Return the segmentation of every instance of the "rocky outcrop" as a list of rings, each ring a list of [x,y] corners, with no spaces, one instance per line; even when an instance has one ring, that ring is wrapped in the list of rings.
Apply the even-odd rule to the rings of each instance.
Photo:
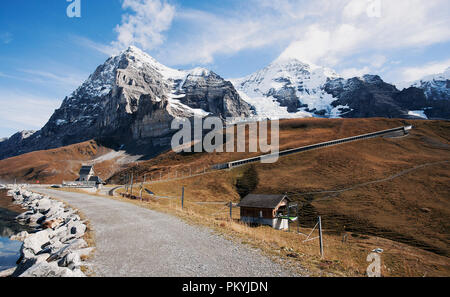
[[[374,117],[401,118],[423,118],[416,113],[422,113],[429,118],[450,118],[450,101],[431,100],[426,97],[423,90],[415,87],[410,87],[400,91],[393,85],[386,83],[378,75],[365,75],[362,77],[347,79],[339,79],[331,80],[325,84],[324,90],[337,99],[331,104],[335,107],[341,108],[341,116],[349,118]]]
[[[450,101],[450,66],[445,72],[438,74],[425,77],[420,80],[413,83],[412,86],[423,90],[425,95],[428,100],[433,101]]]
[[[400,106],[395,99],[399,92],[395,86],[385,83],[379,76],[371,75],[366,75],[360,78],[342,79],[338,79],[327,82],[324,87],[325,91],[337,99],[331,104],[335,107],[342,106],[349,111],[341,113],[343,117],[353,118],[374,117],[386,117],[391,118],[408,117],[408,110]]]
[[[3,154],[7,156],[10,156],[20,154],[27,152],[25,148],[28,141],[30,137],[32,137],[36,132],[37,131],[26,130],[17,133],[8,138],[3,138],[0,142],[0,157],[2,153]]]
[[[177,92],[177,95],[185,95],[180,98],[180,102],[194,109],[199,109],[218,116],[223,119],[230,118],[243,118],[248,117],[251,113],[251,106],[241,99],[231,82],[225,80],[213,72],[199,68],[188,74],[180,92]]]
[[[81,277],[86,275],[79,269],[82,265],[81,256],[85,256],[92,252],[92,248],[88,248],[86,243],[83,238],[87,228],[85,224],[76,213],[76,211],[66,206],[61,202],[55,201],[47,197],[26,190],[22,188],[16,188],[8,192],[13,198],[16,203],[28,208],[28,211],[19,215],[16,219],[20,222],[36,227],[36,232],[30,234],[25,231],[10,237],[11,240],[18,240],[23,241],[21,252],[21,257],[18,262],[18,265],[12,275],[23,277]]]
[[[170,143],[171,136],[175,131],[170,130],[171,121],[177,117],[191,118],[195,116],[204,117],[210,115],[218,116],[224,119],[228,117],[246,117],[252,114],[250,106],[242,100],[232,84],[211,71],[195,69],[190,71],[180,71],[164,66],[145,53],[134,47],[131,47],[119,55],[109,59],[102,65],[76,90],[69,96],[65,98],[60,108],[54,112],[47,124],[39,131],[22,141],[8,140],[0,143],[0,159],[32,151],[59,147],[94,139],[107,139],[114,144],[128,146],[139,144],[151,149],[165,149]]]

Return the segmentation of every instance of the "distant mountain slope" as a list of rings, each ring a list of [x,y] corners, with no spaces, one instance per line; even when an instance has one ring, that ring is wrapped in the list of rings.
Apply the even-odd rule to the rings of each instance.
[[[400,91],[393,85],[384,82],[380,76],[374,75],[367,75],[347,79],[339,77],[333,70],[327,68],[305,63],[295,59],[275,61],[263,69],[243,78],[231,80],[243,99],[255,107],[258,118],[272,118],[324,117],[329,118],[343,117],[348,118],[362,117],[413,118],[441,118],[450,119],[449,105],[448,78],[448,73],[436,76],[430,80],[417,83],[406,89]]]
[[[167,147],[170,143],[170,122],[177,117],[190,118],[196,116],[216,115],[224,119],[228,117],[246,118],[252,114],[251,106],[242,100],[232,84],[209,70],[197,68],[189,71],[180,71],[164,66],[136,47],[130,47],[119,55],[110,58],[102,65],[76,90],[69,96],[65,98],[61,106],[52,116],[46,125],[39,131],[27,138],[12,138],[0,144],[0,159],[36,150],[55,148],[96,138],[108,138],[117,144],[137,143],[149,149]]]
[[[286,60],[278,60],[263,69],[243,78],[231,80],[244,99],[249,103],[255,107],[258,117],[278,118],[312,117],[314,114],[331,116],[334,112],[331,103],[336,100],[323,90],[323,85],[331,79],[339,78],[333,70],[304,63],[296,59],[288,59]]]
[[[422,89],[429,100],[446,100],[450,101],[450,66],[444,73],[424,77],[420,80],[413,83],[412,86]]]

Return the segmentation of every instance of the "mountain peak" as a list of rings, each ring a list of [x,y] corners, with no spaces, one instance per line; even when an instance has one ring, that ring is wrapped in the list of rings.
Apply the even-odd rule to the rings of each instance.
[[[117,57],[126,57],[133,58],[134,62],[145,62],[153,64],[160,64],[154,58],[144,51],[137,47],[133,45],[130,45],[127,49],[121,52]]]

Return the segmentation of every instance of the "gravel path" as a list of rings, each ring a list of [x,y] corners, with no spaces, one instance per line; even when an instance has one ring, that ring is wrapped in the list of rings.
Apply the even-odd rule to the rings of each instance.
[[[233,242],[215,234],[207,228],[188,225],[178,218],[126,203],[92,195],[58,191],[36,187],[35,191],[65,201],[85,214],[90,221],[95,233],[96,247],[95,255],[89,262],[97,276],[128,276],[211,277],[237,277],[298,276],[277,264],[250,247]]]

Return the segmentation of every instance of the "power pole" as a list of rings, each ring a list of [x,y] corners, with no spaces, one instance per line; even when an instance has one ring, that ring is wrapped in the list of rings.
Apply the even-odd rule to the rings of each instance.
[[[320,250],[321,258],[325,257],[324,256],[323,246],[323,242],[322,229],[321,216],[318,217],[319,230],[319,234]]]
[[[131,185],[130,183],[131,191],[131,195],[133,195],[133,179],[134,175],[133,177],[133,172],[132,170],[131,177]]]
[[[290,206],[288,201],[287,206],[288,209],[287,216],[288,232],[290,232]]]
[[[141,184],[140,195],[140,197],[141,203],[143,199],[142,194],[146,178],[146,174],[144,174],[144,176],[143,180]]]
[[[185,190],[183,185],[182,190],[182,194],[181,199],[182,209],[184,209],[184,194]]]

